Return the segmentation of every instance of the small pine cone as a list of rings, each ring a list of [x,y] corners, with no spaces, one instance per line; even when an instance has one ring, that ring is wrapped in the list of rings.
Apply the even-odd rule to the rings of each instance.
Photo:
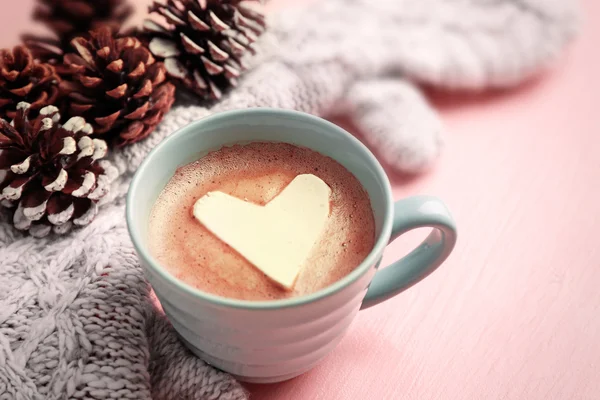
[[[44,106],[54,104],[58,97],[60,79],[53,66],[35,61],[30,51],[24,46],[16,46],[13,50],[7,49],[0,50],[0,118],[10,120],[16,116],[17,112],[16,108],[18,103],[24,101],[31,104],[32,116]]]
[[[61,82],[61,92],[68,97],[68,116],[82,116],[93,125],[95,135],[116,140],[117,145],[131,144],[147,137],[170,109],[175,99],[175,86],[167,82],[163,62],[156,62],[150,51],[137,39],[132,37],[114,38],[109,28],[90,32],[90,40],[80,37],[73,40],[72,45],[78,52],[65,55],[64,65],[71,75],[71,80]]]
[[[35,57],[43,61],[59,64],[62,59],[63,52],[69,50],[71,40],[77,37],[86,36],[89,31],[106,26],[117,32],[133,11],[132,7],[126,0],[38,0],[34,13],[34,19],[46,25],[53,32],[53,37],[43,37],[32,35],[24,35],[26,45],[31,48]]]
[[[16,208],[13,215],[13,223],[16,229],[27,231],[34,237],[44,237],[52,231],[59,234],[65,234],[74,226],[81,226],[89,224],[97,213],[97,201],[108,193],[110,185],[117,175],[117,170],[107,160],[101,160],[107,152],[107,143],[102,140],[89,138],[93,131],[91,126],[82,117],[73,117],[63,125],[59,124],[60,116],[56,107],[48,106],[43,108],[36,119],[29,120],[30,104],[23,102],[18,104],[16,117],[11,124],[0,119],[0,203],[1,207]]]
[[[156,2],[149,8],[150,12],[159,14],[165,18],[169,25],[165,26],[151,20],[145,20],[144,29],[149,42],[149,48],[155,56],[164,59],[166,70],[169,75],[202,98],[215,100],[220,98],[223,91],[237,84],[237,79],[248,67],[244,60],[248,53],[255,54],[254,43],[266,28],[264,15],[248,6],[248,1],[236,0],[167,0],[167,5]]]

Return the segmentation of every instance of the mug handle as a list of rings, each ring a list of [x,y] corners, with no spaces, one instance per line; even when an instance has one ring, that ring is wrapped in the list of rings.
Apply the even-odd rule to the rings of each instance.
[[[422,243],[406,256],[384,268],[378,270],[371,283],[362,304],[361,309],[365,309],[384,301],[402,292],[426,277],[445,261],[454,248],[457,239],[457,235],[455,223],[445,204],[439,199],[429,196],[416,196],[398,201],[394,204],[394,217],[390,243],[403,234],[416,228],[431,227],[432,231]]]

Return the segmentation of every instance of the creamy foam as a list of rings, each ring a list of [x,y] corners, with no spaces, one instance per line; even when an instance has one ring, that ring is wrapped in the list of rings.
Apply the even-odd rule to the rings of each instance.
[[[312,293],[330,285],[345,276],[361,263],[373,247],[375,236],[374,220],[368,195],[354,176],[336,161],[311,150],[284,143],[255,143],[225,147],[178,169],[159,197],[152,210],[149,225],[150,251],[171,274],[200,290],[230,298],[253,300],[266,300],[287,298]],[[220,191],[264,206],[279,193],[299,174],[313,174],[325,181],[331,189],[330,215],[322,234],[291,291],[286,291],[273,282],[235,251],[213,235],[193,217],[192,211],[195,201],[210,191]]]

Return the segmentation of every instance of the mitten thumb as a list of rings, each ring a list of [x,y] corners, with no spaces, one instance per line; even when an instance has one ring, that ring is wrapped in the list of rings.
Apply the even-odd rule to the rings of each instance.
[[[393,168],[399,171],[411,173],[419,172],[431,164],[439,153],[442,145],[441,137],[442,126],[438,116],[418,89],[412,84],[404,79],[387,79],[366,80],[356,83],[349,91],[346,99],[349,106],[349,114],[355,124],[365,136],[366,143],[373,147],[379,157]]]

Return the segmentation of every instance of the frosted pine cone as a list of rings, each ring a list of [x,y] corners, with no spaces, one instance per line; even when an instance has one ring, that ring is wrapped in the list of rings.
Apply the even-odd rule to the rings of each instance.
[[[165,26],[151,20],[145,20],[144,29],[150,38],[149,48],[155,56],[164,59],[166,69],[171,78],[175,79],[202,98],[215,100],[220,98],[224,90],[237,84],[237,78],[248,68],[243,58],[250,53],[254,53],[253,44],[264,31],[266,26],[263,14],[249,7],[249,1],[235,0],[168,0],[166,5],[155,1],[149,12],[159,14],[165,18],[169,25]]]
[[[40,237],[48,235],[52,230],[56,233],[63,234],[69,231],[72,226],[81,226],[89,224],[97,214],[97,202],[108,193],[110,185],[117,175],[117,170],[107,160],[101,160],[107,153],[106,141],[89,138],[93,131],[92,127],[82,117],[73,117],[63,125],[59,124],[60,116],[56,107],[48,106],[41,109],[39,117],[30,121],[28,117],[30,110],[29,103],[22,102],[17,105],[17,115],[10,125],[6,120],[0,120],[0,203],[3,207],[14,208],[13,223],[16,229],[27,231],[33,236]]]

